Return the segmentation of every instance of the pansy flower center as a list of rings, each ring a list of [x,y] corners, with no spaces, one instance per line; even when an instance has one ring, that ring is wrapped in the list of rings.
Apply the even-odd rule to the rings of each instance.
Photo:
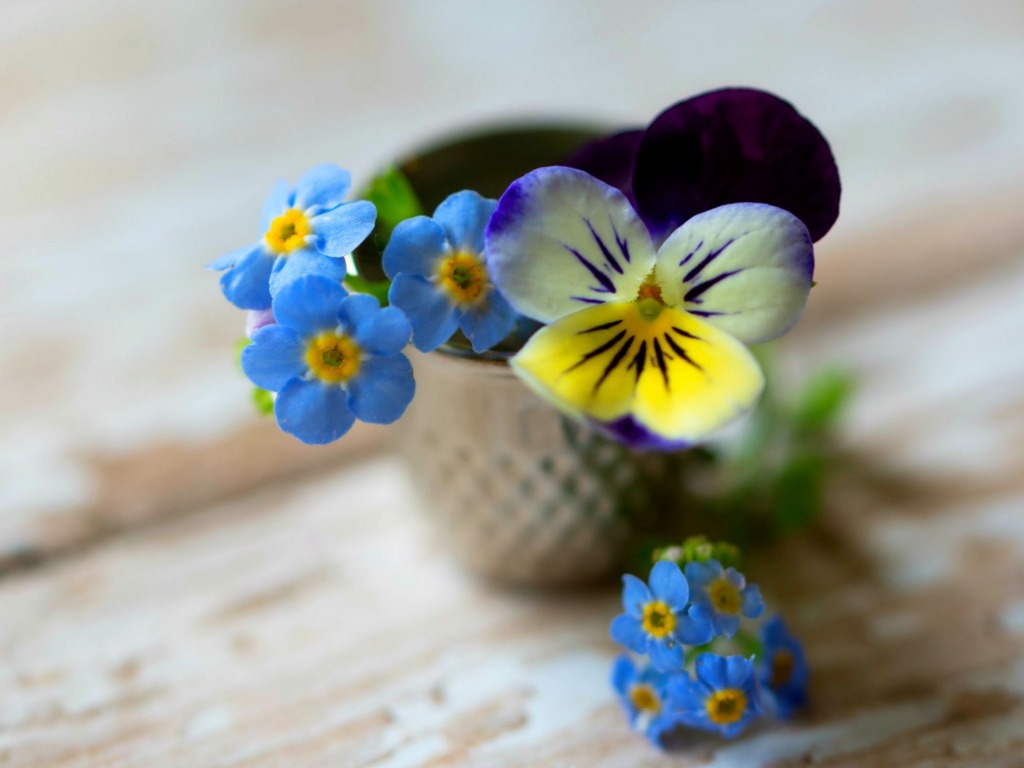
[[[736,722],[741,719],[747,707],[747,697],[741,689],[729,688],[716,691],[709,695],[705,704],[707,713],[711,721],[717,725],[728,725]]]
[[[336,383],[347,381],[358,373],[361,363],[361,349],[348,337],[333,330],[319,334],[308,343],[305,359],[307,364],[314,375],[322,381]]]
[[[665,305],[661,288],[653,272],[639,288],[636,300],[638,311],[641,317],[649,322],[655,320],[660,314]]]
[[[656,638],[663,638],[672,634],[676,627],[677,619],[669,606],[664,601],[653,601],[645,605],[643,609],[642,628],[648,634]]]
[[[479,303],[486,295],[489,289],[488,274],[483,262],[477,254],[460,250],[453,253],[441,261],[437,273],[437,278],[442,289],[457,305],[470,306]]]
[[[660,698],[651,685],[643,683],[639,683],[630,687],[628,695],[630,701],[634,708],[642,713],[655,714],[660,711],[661,705]]]
[[[777,689],[788,683],[793,673],[795,666],[795,660],[792,652],[787,649],[781,649],[776,651],[772,658],[771,669],[771,687]]]
[[[265,235],[265,242],[272,251],[281,255],[286,255],[303,246],[306,238],[312,231],[308,218],[301,210],[290,208],[280,215],[273,219]]]
[[[708,589],[712,604],[718,612],[733,615],[739,614],[742,606],[742,599],[737,587],[723,577],[712,582]]]

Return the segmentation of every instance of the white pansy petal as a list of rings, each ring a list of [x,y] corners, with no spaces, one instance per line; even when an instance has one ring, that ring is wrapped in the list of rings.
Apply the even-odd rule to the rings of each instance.
[[[779,337],[800,319],[811,287],[814,265],[813,246],[807,230],[801,221],[787,211],[766,204],[738,203],[718,207],[691,218],[671,235],[662,246],[657,257],[657,272],[664,299],[669,305],[690,312],[747,343],[759,343]]]
[[[542,322],[551,322],[583,308],[611,301],[628,301],[634,299],[640,286],[654,266],[654,248],[646,229],[622,192],[581,171],[560,166],[537,169],[514,182],[500,199],[485,234],[486,259],[495,284],[517,311]]]

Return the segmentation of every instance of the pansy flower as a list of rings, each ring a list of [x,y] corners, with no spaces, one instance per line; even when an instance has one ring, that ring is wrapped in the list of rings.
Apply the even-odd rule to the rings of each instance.
[[[284,285],[304,275],[319,274],[340,281],[346,276],[345,257],[371,233],[376,219],[376,207],[368,201],[343,202],[351,183],[350,173],[334,165],[317,165],[300,178],[293,190],[284,179],[274,186],[264,204],[260,228],[263,235],[258,241],[230,253],[211,263],[209,268],[225,272],[221,279],[222,292],[231,303],[242,309],[261,310],[271,307],[272,296]]]
[[[669,694],[675,706],[679,722],[689,726],[720,733],[727,738],[734,738],[762,711],[756,673],[752,661],[740,656],[725,657],[711,653],[700,654],[695,663],[695,674],[693,678],[686,674],[675,677],[668,684]]]
[[[683,668],[685,657],[684,645],[697,646],[712,640],[713,632],[710,624],[687,615],[686,611],[689,601],[689,588],[685,577],[677,564],[669,561],[659,561],[652,567],[649,578],[650,587],[637,577],[628,574],[623,576],[624,586],[622,600],[625,611],[611,622],[610,633],[613,640],[638,653],[647,653],[656,669],[667,672],[679,671]]]
[[[611,681],[633,730],[643,734],[653,743],[660,746],[662,735],[675,726],[676,721],[672,705],[668,698],[668,683],[671,676],[648,665],[639,669],[630,657],[623,655],[617,658],[613,664]]]
[[[760,682],[778,718],[788,719],[796,711],[804,706],[806,702],[809,672],[802,645],[798,639],[791,635],[781,617],[776,615],[767,620],[761,628],[761,641],[763,645],[763,655],[759,668]]]
[[[770,205],[750,203],[727,204],[688,219],[657,250],[647,228],[623,193],[582,171],[559,166],[537,169],[513,183],[502,196],[486,231],[486,248],[495,283],[517,311],[547,324],[510,361],[515,371],[533,390],[566,413],[588,421],[630,446],[641,449],[668,449],[702,442],[755,405],[765,383],[760,368],[744,344],[764,342],[782,335],[800,318],[812,284],[813,248],[806,226],[791,213]]]
[[[467,190],[452,194],[438,206],[432,217],[418,216],[403,221],[395,227],[383,255],[383,269],[393,282],[389,292],[389,302],[404,311],[412,324],[414,347],[428,353],[446,342],[459,328],[469,338],[475,351],[480,352],[490,348],[502,340],[513,330],[517,315],[493,284],[484,250],[484,230],[497,202]]]
[[[764,612],[764,605],[759,589],[756,585],[747,585],[745,577],[734,568],[724,569],[716,559],[700,562],[689,562],[685,568],[685,575],[691,587],[691,602],[690,615],[700,621],[710,622],[716,635],[731,637],[738,630],[742,617],[754,619]]]
[[[586,145],[566,161],[566,165],[579,168],[622,190],[631,200],[657,242],[696,214],[730,203],[759,202],[785,209],[804,221],[814,242],[824,236],[838,218],[841,189],[838,169],[828,143],[816,127],[786,101],[764,91],[747,88],[727,88],[701,94],[675,104],[658,115],[646,129],[621,132]]]
[[[314,275],[302,277],[280,288],[273,300],[273,315],[277,323],[258,330],[242,354],[242,369],[257,386],[277,393],[273,408],[279,428],[308,444],[330,443],[346,433],[357,418],[365,422],[386,424],[397,421],[413,398],[415,386],[410,361],[401,353],[411,335],[408,321],[398,308],[381,308],[375,297],[363,294],[349,295],[336,280]]]

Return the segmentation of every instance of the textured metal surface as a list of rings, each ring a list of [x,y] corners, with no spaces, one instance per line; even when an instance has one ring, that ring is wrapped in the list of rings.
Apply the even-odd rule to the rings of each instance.
[[[415,357],[418,394],[398,429],[399,447],[408,464],[424,510],[436,521],[443,537],[459,559],[478,572],[501,582],[536,586],[578,584],[599,579],[621,565],[635,520],[658,508],[672,507],[673,488],[668,475],[675,457],[635,454],[585,427],[569,421],[530,392],[501,360],[480,360],[440,351]],[[669,490],[669,498],[653,496]]]

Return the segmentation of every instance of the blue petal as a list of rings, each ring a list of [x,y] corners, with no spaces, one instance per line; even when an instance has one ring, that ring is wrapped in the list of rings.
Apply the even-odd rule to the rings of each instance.
[[[698,646],[710,642],[714,636],[714,629],[711,622],[696,619],[691,616],[679,616],[677,627],[674,634],[678,642],[690,646]]]
[[[346,393],[338,386],[325,385],[321,381],[296,379],[289,382],[280,392],[275,402],[275,417],[281,430],[308,444],[327,444],[343,436],[351,427],[355,419],[346,402]]]
[[[484,252],[484,232],[488,222],[497,204],[496,200],[487,199],[472,190],[465,190],[451,195],[442,202],[435,211],[433,218],[445,231],[448,241],[454,249],[465,250],[478,254]]]
[[[215,271],[222,271],[230,268],[234,266],[253,251],[257,249],[262,250],[262,243],[251,243],[228,253],[209,263],[206,268]]]
[[[714,560],[703,562],[689,562],[685,567],[685,574],[688,582],[692,585],[697,585],[706,586],[721,574],[722,570],[720,564]]]
[[[676,612],[683,611],[689,599],[689,589],[686,581],[678,565],[674,562],[663,560],[654,564],[650,572],[649,581],[652,593],[656,598],[665,602]]]
[[[232,304],[242,309],[261,310],[271,306],[271,296],[268,284],[274,263],[274,257],[260,248],[254,248],[230,269],[222,275],[220,283],[223,294]]]
[[[726,677],[726,661],[722,656],[712,653],[703,653],[696,658],[695,671],[698,679],[713,689],[718,690],[728,687]]]
[[[415,386],[411,364],[403,354],[389,357],[368,357],[363,359],[357,376],[349,382],[349,406],[355,415],[362,421],[379,424],[390,424],[402,416],[414,396]]]
[[[625,574],[622,578],[624,583],[622,598],[624,610],[630,615],[639,619],[643,613],[643,606],[652,601],[653,597],[651,592],[646,583],[632,574]]]
[[[384,251],[382,263],[385,272],[389,278],[394,279],[399,274],[433,276],[437,268],[437,262],[447,251],[445,232],[441,226],[426,216],[417,216],[401,222],[395,227]]]
[[[344,304],[338,319],[353,329],[354,338],[362,349],[374,355],[389,356],[400,353],[410,341],[411,327],[407,318],[401,310],[395,307],[380,309],[374,297],[366,296],[375,305],[372,313],[368,312],[369,302],[363,301],[361,296],[351,296]],[[355,316],[357,311],[367,311],[364,315]],[[356,298],[361,301],[352,308]]]
[[[261,234],[268,230],[273,219],[280,215],[289,207],[291,190],[287,181],[279,180],[271,190],[264,202],[261,217]]]
[[[741,621],[739,616],[732,615],[721,613],[716,613],[712,619],[712,623],[716,634],[729,638],[733,636],[740,627]]]
[[[640,621],[636,618],[627,614],[622,614],[613,619],[610,626],[610,635],[613,640],[638,653],[644,653],[647,649],[648,636],[642,629]]]
[[[315,213],[329,210],[338,206],[343,202],[351,183],[351,176],[349,172],[333,164],[321,164],[306,172],[296,183],[293,206],[303,212],[315,207]]]
[[[246,346],[242,351],[241,360],[242,369],[251,381],[259,387],[274,392],[281,390],[291,379],[300,377],[305,374],[307,367],[304,361],[305,346],[301,338],[293,331],[278,325],[272,325],[259,330],[254,334],[253,343]]]
[[[742,612],[743,616],[753,619],[757,618],[764,612],[764,603],[758,587],[753,584],[742,591]]]
[[[650,638],[647,645],[647,651],[650,656],[652,665],[658,670],[666,672],[678,672],[684,668],[685,654],[683,647],[678,644]]]
[[[637,679],[637,673],[635,665],[629,656],[621,655],[615,659],[612,669],[611,682],[614,689],[620,694],[625,695],[629,686]]]
[[[745,576],[734,568],[732,567],[724,570],[724,578],[731,584],[741,590],[745,587],[746,583]]]
[[[726,687],[737,688],[743,687],[753,673],[753,666],[749,659],[737,655],[733,655],[725,658],[725,679]]]
[[[497,291],[492,291],[483,304],[476,308],[463,312],[459,322],[460,328],[470,340],[474,351],[479,353],[491,348],[506,338],[512,331],[515,325],[517,313]]]
[[[688,615],[698,622],[711,622],[715,616],[716,612],[711,604],[709,596],[702,590],[695,590],[691,596],[691,605],[688,611]]]
[[[328,212],[318,215],[311,220],[312,229],[315,236],[317,249],[325,255],[338,258],[348,255],[373,231],[376,219],[376,208],[372,203],[362,200],[344,204]]]
[[[698,681],[694,681],[686,671],[671,677],[667,685],[667,695],[672,703],[681,709],[702,709],[706,698],[709,692],[706,687]]]
[[[339,283],[344,280],[347,274],[346,266],[344,260],[326,256],[310,249],[305,248],[293,252],[287,256],[278,258],[269,281],[271,295],[275,295],[286,285],[304,276],[317,275],[331,279]]]
[[[335,330],[338,326],[339,307],[348,294],[338,282],[327,278],[314,275],[300,278],[285,285],[274,298],[273,311],[278,324],[292,329],[302,336],[310,336],[328,330]]]
[[[426,352],[432,351],[448,340],[458,327],[458,317],[448,298],[422,277],[406,274],[397,274],[389,291],[389,302],[404,312],[408,318],[412,327],[413,344],[421,351]]]

